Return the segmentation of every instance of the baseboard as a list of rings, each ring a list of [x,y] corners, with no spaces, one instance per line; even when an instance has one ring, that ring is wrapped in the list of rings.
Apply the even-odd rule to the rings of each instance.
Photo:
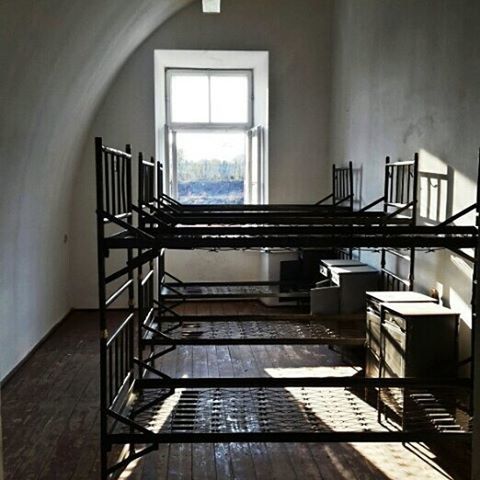
[[[0,382],[0,388],[3,388],[9,381],[21,368],[31,357],[50,336],[55,332],[70,315],[74,309],[69,309],[67,313],[55,324],[51,328],[23,358],[23,359],[19,361],[15,367],[8,373],[6,375]]]

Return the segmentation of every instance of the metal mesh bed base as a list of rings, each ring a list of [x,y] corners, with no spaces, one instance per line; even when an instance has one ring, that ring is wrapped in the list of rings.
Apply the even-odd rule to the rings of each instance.
[[[184,345],[207,344],[294,344],[364,345],[365,341],[365,322],[355,318],[338,320],[316,320],[307,315],[299,315],[298,318],[272,317],[259,315],[242,317],[236,316],[224,316],[214,317],[210,316],[180,317],[182,322],[174,321],[162,321],[160,325],[163,333],[169,337],[153,333],[149,333],[145,340],[157,344],[169,344],[173,342]]]
[[[280,292],[279,286],[257,285],[235,285],[213,286],[199,286],[176,286],[172,288],[164,287],[161,292],[163,298],[167,300],[172,299],[177,299],[180,297],[184,299],[203,299],[208,298],[212,299],[229,298],[267,298],[272,297],[279,298],[283,298],[291,300],[300,299],[309,299],[309,291],[302,291]]]
[[[293,441],[317,441],[319,436],[336,442],[336,436],[343,441],[350,435],[352,441],[400,441],[394,437],[418,439],[441,435],[456,438],[469,436],[468,418],[449,413],[449,422],[445,421],[446,406],[441,413],[441,403],[434,415],[421,403],[417,404],[418,408],[409,414],[411,418],[422,416],[425,420],[417,427],[413,426],[407,430],[392,422],[379,422],[376,409],[364,400],[365,389],[339,388],[292,387],[288,388],[180,388],[172,391],[148,390],[132,404],[128,416],[159,442],[234,441],[254,441],[257,435],[259,441],[288,441],[289,434]],[[411,388],[408,395],[425,394],[425,389],[414,392]],[[121,437],[124,427],[120,427],[116,433]]]

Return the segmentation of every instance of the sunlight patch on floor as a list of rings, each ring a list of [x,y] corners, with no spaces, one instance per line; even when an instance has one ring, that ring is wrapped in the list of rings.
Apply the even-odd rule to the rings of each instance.
[[[349,445],[353,448],[371,464],[391,480],[415,479],[430,480],[440,480],[453,479],[450,475],[434,463],[435,456],[424,444],[410,444],[406,446],[399,443],[351,443]],[[274,378],[295,377],[346,377],[354,375],[361,369],[357,367],[341,366],[324,367],[272,368],[265,368],[265,372]],[[313,410],[319,419],[332,429],[341,429],[340,418],[336,421],[329,415],[324,415],[321,409],[313,406]],[[371,418],[376,418],[376,409],[359,398],[358,403],[362,409],[370,410]],[[337,458],[334,447],[326,444],[326,449],[334,463],[342,462],[342,458]],[[300,403],[303,401],[299,388],[287,388],[290,394]],[[372,429],[378,429],[378,422],[376,425],[372,425]],[[333,399],[339,397],[332,394]]]
[[[155,410],[155,413],[148,425],[149,429],[154,432],[159,432],[173,411],[179,401],[182,394],[185,389],[181,388],[175,390],[175,392],[162,402],[160,408]],[[140,461],[142,461],[142,457],[130,462],[118,477],[119,480],[127,480],[134,474],[136,474],[136,469]],[[119,460],[126,458],[129,455],[130,445],[125,445],[122,450]],[[144,449],[144,446],[140,447]]]
[[[118,477],[119,480],[125,480],[129,478],[135,473],[135,468],[136,470],[137,466],[141,459],[136,459],[129,463],[128,465],[121,473]],[[120,458],[123,458],[127,456],[129,451],[130,447],[129,445],[125,445],[122,450],[122,454]]]

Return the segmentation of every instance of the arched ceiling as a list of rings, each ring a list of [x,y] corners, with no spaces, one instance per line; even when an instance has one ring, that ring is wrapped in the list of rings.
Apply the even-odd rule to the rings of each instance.
[[[17,168],[18,162],[31,164],[37,160],[43,171],[59,167],[68,170],[68,160],[75,156],[72,148],[81,136],[106,88],[120,67],[136,47],[167,18],[192,0],[68,0],[6,0],[0,5],[1,29],[0,55],[2,67],[2,81],[0,85],[0,104],[2,111],[1,130],[2,150],[8,148],[8,161],[2,154],[2,173],[8,173]],[[57,166],[56,161],[63,163]]]
[[[68,245],[63,241],[67,230],[71,188],[75,167],[88,125],[106,89],[124,62],[139,44],[166,19],[193,0],[3,0],[0,4],[0,63],[2,67],[0,90],[0,325],[0,351],[5,348],[9,351],[0,357],[0,378],[36,341],[63,312],[68,304],[63,286],[68,280]],[[30,328],[25,338],[18,338],[15,324]],[[34,316],[36,325],[28,326]]]

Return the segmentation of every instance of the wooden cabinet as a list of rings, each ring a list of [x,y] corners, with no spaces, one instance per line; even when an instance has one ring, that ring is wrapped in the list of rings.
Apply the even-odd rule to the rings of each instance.
[[[435,376],[452,377],[456,376],[458,333],[458,314],[449,309],[434,303],[386,303],[382,305],[381,342],[382,361],[380,367],[382,377],[428,377]]]
[[[458,313],[432,302],[395,302],[380,304],[380,326],[372,320],[372,313],[367,321],[370,337],[367,356],[370,362],[367,374],[385,378],[406,377],[429,378],[435,377],[452,378],[457,375],[458,325]],[[437,409],[443,409],[446,415],[454,409],[454,403],[441,390],[409,389],[381,389],[379,397],[379,405],[385,407],[399,418],[404,429],[410,429],[419,425],[420,420],[426,422],[424,402],[435,404]],[[372,359],[378,360],[376,364]]]
[[[414,302],[421,303],[436,303],[436,299],[420,293],[407,291],[370,291],[366,293],[366,371],[366,377],[379,377],[380,353],[381,311],[382,304],[395,302],[400,303],[410,303]]]

